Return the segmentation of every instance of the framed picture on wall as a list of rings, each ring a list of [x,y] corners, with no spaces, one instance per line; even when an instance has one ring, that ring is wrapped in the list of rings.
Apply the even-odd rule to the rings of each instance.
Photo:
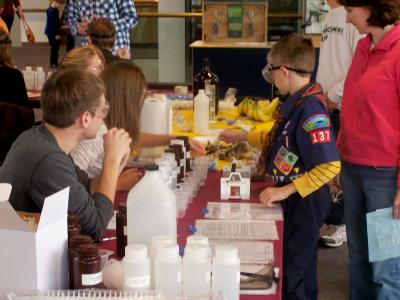
[[[322,31],[323,23],[326,16],[329,11],[329,7],[326,0],[305,0],[305,21],[304,19],[305,32],[307,34],[320,34]]]

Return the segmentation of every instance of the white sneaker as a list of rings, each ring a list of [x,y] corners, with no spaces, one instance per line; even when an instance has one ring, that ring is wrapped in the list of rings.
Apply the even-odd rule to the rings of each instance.
[[[347,242],[346,227],[345,225],[342,225],[338,226],[334,226],[335,228],[335,232],[330,235],[326,235],[320,237],[324,245],[328,247],[339,247],[344,243],[342,242]]]

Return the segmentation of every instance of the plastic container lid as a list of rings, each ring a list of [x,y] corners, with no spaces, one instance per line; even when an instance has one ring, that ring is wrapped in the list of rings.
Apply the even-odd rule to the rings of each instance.
[[[207,236],[201,235],[192,235],[187,237],[187,244],[188,246],[194,244],[199,244],[207,246],[209,245],[209,241]]]
[[[159,170],[159,166],[156,164],[146,164],[145,166],[145,170],[148,171],[157,171]]]
[[[150,242],[150,256],[156,256],[161,248],[167,247],[168,246],[172,246],[176,244],[176,242],[171,236],[165,235],[163,235],[153,236]]]
[[[185,249],[185,252],[184,259],[187,260],[195,262],[203,262],[209,260],[208,251],[209,248],[207,246],[199,244],[190,244],[192,245],[188,245]]]
[[[43,67],[39,66],[36,68],[36,71],[43,71]]]
[[[156,256],[157,259],[163,261],[173,261],[179,258],[179,246],[175,244],[176,245],[172,245],[160,248]]]
[[[148,250],[146,245],[140,244],[130,244],[125,247],[125,255],[124,260],[127,260],[133,262],[139,262],[148,260]]]
[[[203,89],[199,89],[198,92],[198,94],[205,94],[205,90]]]

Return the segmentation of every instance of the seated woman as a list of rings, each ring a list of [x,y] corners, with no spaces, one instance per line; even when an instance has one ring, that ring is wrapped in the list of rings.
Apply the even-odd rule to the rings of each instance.
[[[89,46],[83,47],[75,48],[68,52],[63,59],[60,66],[63,69],[68,69],[73,68],[78,69],[82,69],[90,72],[97,76],[99,76],[103,70],[104,66],[104,57],[101,51],[96,46],[92,45],[87,45]]]
[[[7,102],[15,104],[26,107],[30,107],[27,91],[22,73],[12,64],[11,55],[11,41],[9,36],[4,30],[0,29],[0,80],[2,88],[0,94],[0,102]]]
[[[132,151],[136,151],[141,147],[150,147],[168,145],[170,141],[175,136],[140,133],[140,115],[144,100],[147,84],[142,71],[131,63],[126,61],[118,61],[107,66],[101,75],[107,90],[106,97],[109,102],[110,110],[108,115],[105,119],[105,125],[101,126],[95,139],[82,141],[72,152],[71,155],[76,165],[89,174],[92,178],[98,176],[101,170],[103,162],[103,141],[102,137],[108,128],[118,126],[127,130],[132,139]],[[129,191],[141,177],[141,173],[136,169],[127,169],[122,172],[119,178],[117,191]],[[192,155],[204,155],[204,150],[201,145],[191,140]]]

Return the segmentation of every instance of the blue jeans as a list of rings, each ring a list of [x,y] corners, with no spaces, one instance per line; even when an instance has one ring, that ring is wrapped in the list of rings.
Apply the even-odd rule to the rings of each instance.
[[[349,253],[350,293],[349,300],[386,299],[400,299],[400,257],[372,263],[369,263],[368,254],[368,245],[366,219],[366,213],[379,209],[391,207],[397,191],[397,168],[393,168],[366,166],[351,164],[346,162],[342,162],[342,186],[344,193],[344,205]]]

